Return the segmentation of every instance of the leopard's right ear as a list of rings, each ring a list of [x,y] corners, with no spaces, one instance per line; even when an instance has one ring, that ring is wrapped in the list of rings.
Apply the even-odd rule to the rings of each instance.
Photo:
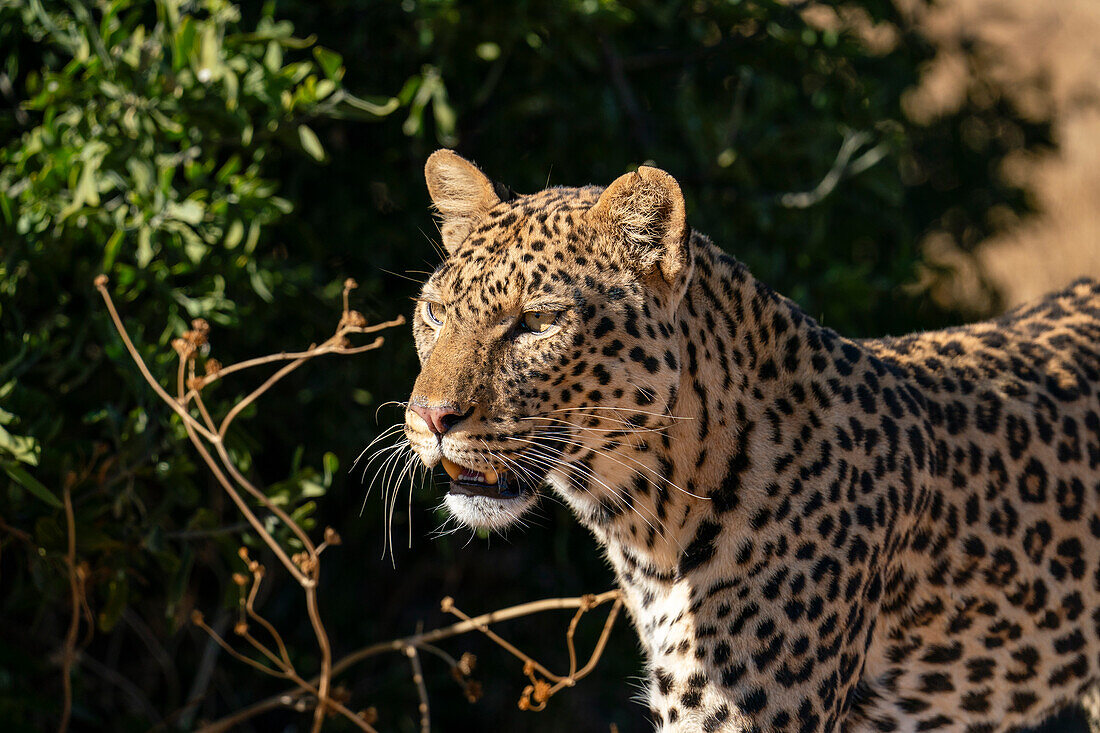
[[[449,254],[453,253],[490,209],[501,201],[496,185],[472,163],[448,149],[439,149],[429,157],[425,165],[425,178],[430,195],[440,220],[440,229],[443,243]]]
[[[656,270],[673,289],[680,290],[693,267],[687,244],[690,233],[686,220],[686,206],[680,186],[669,173],[656,168],[641,165],[636,172],[621,176],[605,189],[586,217],[616,245],[625,249],[628,259],[642,276]]]

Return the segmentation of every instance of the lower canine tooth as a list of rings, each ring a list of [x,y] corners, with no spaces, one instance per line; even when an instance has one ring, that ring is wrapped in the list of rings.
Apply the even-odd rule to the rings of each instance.
[[[441,457],[441,462],[445,470],[453,480],[458,480],[462,472],[462,468],[445,457]]]
[[[496,471],[492,468],[487,468],[483,474],[484,479],[486,483],[491,485],[497,483],[498,479],[498,475]]]

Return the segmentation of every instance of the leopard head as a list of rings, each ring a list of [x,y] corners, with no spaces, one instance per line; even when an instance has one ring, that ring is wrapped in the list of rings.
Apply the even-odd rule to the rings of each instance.
[[[692,272],[691,246],[683,196],[673,177],[649,166],[620,177],[608,187],[552,188],[530,195],[516,195],[449,150],[439,150],[428,159],[424,173],[438,218],[446,259],[422,286],[412,322],[421,367],[406,410],[404,432],[419,459],[430,468],[441,464],[451,478],[445,504],[459,521],[477,528],[500,529],[518,520],[536,501],[541,486],[549,485],[579,512],[592,511],[603,502],[616,502],[616,486],[629,479],[628,461],[617,457],[654,418],[668,414],[680,383],[680,348],[676,314]]]

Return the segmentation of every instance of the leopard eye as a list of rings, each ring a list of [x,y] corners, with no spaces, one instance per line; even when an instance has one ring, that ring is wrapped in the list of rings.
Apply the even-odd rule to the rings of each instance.
[[[441,304],[428,301],[424,301],[424,307],[423,311],[425,319],[433,328],[441,327],[446,316],[446,308]]]
[[[522,317],[522,324],[525,330],[535,334],[543,334],[548,332],[552,328],[556,321],[559,313],[550,311],[530,311],[524,313]]]

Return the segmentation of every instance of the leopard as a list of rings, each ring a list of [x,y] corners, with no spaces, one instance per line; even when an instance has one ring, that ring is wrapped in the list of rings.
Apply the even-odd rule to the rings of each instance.
[[[672,174],[642,165],[605,186],[552,187],[524,196],[488,178],[475,164],[444,148],[428,157],[424,172],[445,256],[417,295],[412,327],[420,365],[404,414],[403,434],[424,468],[443,468],[449,479],[443,502],[458,523],[494,533],[519,524],[543,496],[558,498],[593,535],[614,574],[646,659],[645,698],[659,731],[832,733],[912,732],[999,733],[1035,725],[1068,707],[1097,701],[1100,649],[1100,283],[1086,279],[989,321],[896,337],[850,339],[821,324],[688,224],[684,194]]]

